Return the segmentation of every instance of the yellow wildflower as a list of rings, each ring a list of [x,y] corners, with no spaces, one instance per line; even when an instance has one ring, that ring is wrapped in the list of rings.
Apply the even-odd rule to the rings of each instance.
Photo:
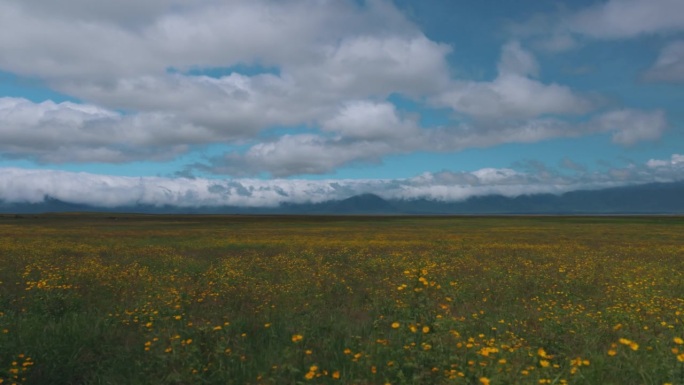
[[[620,337],[619,342],[624,345],[628,345],[633,351],[635,351],[639,349],[639,345],[635,342],[625,338],[621,338]]]
[[[537,352],[539,356],[543,358],[547,358],[548,356],[546,352],[543,348],[540,347]]]

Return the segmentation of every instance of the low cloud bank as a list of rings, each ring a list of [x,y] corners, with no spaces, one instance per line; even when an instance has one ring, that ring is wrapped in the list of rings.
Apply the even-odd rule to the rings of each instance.
[[[588,172],[578,167],[562,171],[543,167],[533,167],[528,171],[487,168],[471,172],[457,172],[447,171],[428,173],[405,179],[346,179],[332,180],[274,179],[269,180],[251,179],[221,179],[150,177],[124,177],[50,170],[32,170],[17,168],[0,168],[0,201],[7,203],[39,203],[50,197],[64,202],[104,207],[116,207],[140,205],[190,207],[213,206],[273,207],[283,203],[313,203],[345,198],[364,193],[373,193],[388,199],[428,199],[440,201],[461,201],[470,197],[495,194],[511,197],[527,194],[544,193],[558,194],[579,189],[595,189],[655,182],[670,182],[684,179],[684,155],[674,154],[668,159],[652,159],[642,165],[632,165],[600,172]]]

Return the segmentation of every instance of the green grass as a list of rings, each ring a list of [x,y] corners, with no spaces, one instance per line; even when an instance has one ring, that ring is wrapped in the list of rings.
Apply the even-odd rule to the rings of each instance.
[[[540,384],[684,384],[684,330],[684,220],[679,217],[275,217],[223,216],[110,216],[94,214],[0,217],[0,378],[3,384],[295,384],[299,383],[412,384]]]

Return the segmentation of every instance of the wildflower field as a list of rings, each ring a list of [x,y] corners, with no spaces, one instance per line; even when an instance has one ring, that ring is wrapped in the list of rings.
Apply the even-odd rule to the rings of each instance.
[[[110,216],[96,214],[27,216],[0,216],[0,383],[5,384],[595,384],[684,384],[684,217],[292,217],[204,216]]]

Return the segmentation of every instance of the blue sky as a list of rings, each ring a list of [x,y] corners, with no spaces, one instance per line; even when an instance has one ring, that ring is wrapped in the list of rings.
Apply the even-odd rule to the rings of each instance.
[[[240,1],[123,0],[112,4],[92,1],[0,0],[0,144],[0,201],[38,201],[47,195],[68,201],[119,205],[139,202],[193,206],[207,204],[265,205],[341,198],[369,191],[391,198],[457,200],[476,195],[495,193],[510,195],[684,180],[684,2],[677,0],[543,1],[409,1],[405,0],[293,1],[244,0]]]

